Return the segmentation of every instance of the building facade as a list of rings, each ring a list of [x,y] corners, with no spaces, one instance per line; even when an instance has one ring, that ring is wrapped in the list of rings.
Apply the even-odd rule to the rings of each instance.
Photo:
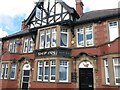
[[[0,87],[5,88],[16,88],[29,89],[34,88],[39,89],[50,88],[55,89],[59,88],[68,89],[91,90],[95,90],[99,89],[108,88],[115,90],[120,90],[120,46],[119,48],[120,42],[120,15],[119,8],[102,10],[92,11],[83,13],[83,5],[82,1],[78,0],[76,2],[76,10],[68,5],[64,2],[60,0],[44,0],[41,2],[37,2],[35,7],[30,14],[27,19],[22,22],[22,27],[20,31],[16,33],[2,38],[2,48],[1,46],[2,51],[0,59],[1,60],[0,67],[1,71],[0,78]]]

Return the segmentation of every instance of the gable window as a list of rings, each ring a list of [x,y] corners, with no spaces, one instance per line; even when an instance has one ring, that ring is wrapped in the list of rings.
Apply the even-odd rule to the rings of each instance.
[[[45,44],[45,36],[44,31],[40,31],[40,49],[43,49]]]
[[[49,71],[49,63],[50,62],[46,61],[44,63],[44,81],[48,81]]]
[[[106,59],[104,59],[104,63],[105,73],[105,78],[106,84],[110,84],[109,71],[108,64],[108,60]]]
[[[55,77],[56,73],[55,75],[56,71],[56,62],[57,61],[54,60],[50,61],[50,81],[55,82]]]
[[[46,30],[46,46],[44,47],[49,48],[50,46],[50,30]]]
[[[28,47],[28,39],[25,39],[24,41],[24,45],[23,52],[26,53],[27,53]]]
[[[116,39],[118,37],[119,37],[118,25],[118,21],[112,21],[108,23],[109,29],[109,33],[110,41],[112,41]]]
[[[68,30],[67,29],[63,29],[61,30],[60,39],[60,46],[63,47],[68,47]]]
[[[68,62],[63,60],[61,60],[60,63],[59,76],[59,81],[62,82],[67,82],[68,80]]]
[[[10,78],[11,79],[15,79],[16,71],[16,65],[17,64],[13,63],[11,65]]]
[[[113,58],[114,69],[114,73],[115,83],[116,85],[120,85],[120,58]]]
[[[38,74],[37,79],[38,81],[42,81],[43,68],[43,64],[41,60],[39,63],[38,61]]]
[[[51,47],[56,47],[56,29],[52,29],[52,34],[51,43]]]
[[[87,27],[86,27],[85,31],[86,37],[86,46],[93,46],[93,29],[91,25]]]
[[[33,50],[33,41],[31,37],[29,40],[29,41],[28,45],[29,43],[28,52],[32,52]]]
[[[83,47],[84,45],[84,30],[85,29],[81,28],[76,30],[77,34],[77,46],[79,47]]]

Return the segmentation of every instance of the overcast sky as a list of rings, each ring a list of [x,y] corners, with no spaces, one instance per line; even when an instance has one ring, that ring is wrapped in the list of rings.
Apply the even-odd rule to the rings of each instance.
[[[26,19],[33,9],[35,5],[35,2],[39,0],[0,0],[0,38],[7,35],[12,34],[16,32],[20,31],[21,27],[21,22],[25,19]],[[82,1],[84,5],[84,12],[86,12],[94,10],[107,9],[116,8],[118,7],[118,3],[120,0],[82,0]],[[62,0],[64,1],[69,5],[72,7],[75,7],[75,0]]]

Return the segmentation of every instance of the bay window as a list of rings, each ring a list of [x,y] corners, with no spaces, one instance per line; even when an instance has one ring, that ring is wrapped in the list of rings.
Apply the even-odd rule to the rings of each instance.
[[[11,79],[15,79],[16,71],[16,65],[17,64],[13,63],[11,65],[10,78]]]
[[[114,71],[115,84],[118,85],[120,85],[120,58],[113,58]]]
[[[108,64],[108,60],[106,59],[104,59],[104,63],[105,73],[105,80],[106,84],[110,84],[109,71]]]
[[[68,30],[63,28],[60,33],[60,46],[63,47],[68,47]]]
[[[67,82],[68,80],[68,62],[63,60],[61,60],[60,63],[59,76],[59,81],[62,82]]]
[[[84,45],[84,30],[85,29],[81,28],[76,30],[77,34],[77,46],[79,47],[83,47]]]
[[[5,64],[4,75],[4,79],[8,79],[8,64]]]

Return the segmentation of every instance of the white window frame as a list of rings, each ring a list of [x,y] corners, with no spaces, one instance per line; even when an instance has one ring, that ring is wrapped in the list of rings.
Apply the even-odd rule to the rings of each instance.
[[[8,79],[8,64],[5,64],[5,68],[4,72],[5,70],[4,75],[4,79]]]
[[[85,29],[85,33],[86,43],[86,47],[94,46],[94,41],[93,30],[93,26],[91,25],[87,26]],[[92,35],[92,39],[91,40],[87,40],[87,34],[88,36],[91,31]],[[91,45],[87,45],[87,43],[91,43]]]
[[[109,35],[110,41],[112,41],[116,39],[118,37],[119,37],[118,22],[119,21],[112,21],[108,23],[109,31]],[[115,23],[116,23],[116,24],[115,25]]]
[[[62,60],[60,60],[60,64],[59,73],[59,82],[68,82],[68,63],[69,65],[68,61]],[[67,73],[66,71],[67,77],[66,75],[66,80],[60,80],[60,69],[61,67],[66,68],[67,68]],[[67,65],[66,66],[66,64],[67,64]]]
[[[76,30],[76,34],[77,40],[76,38],[77,41],[77,47],[84,47],[84,30],[83,28],[77,28]],[[83,43],[83,45],[79,45],[78,42],[79,44],[78,40],[79,36],[78,38],[78,34],[83,34],[83,41],[80,43]]]
[[[42,81],[43,77],[43,62],[41,61],[39,61],[38,64],[38,70],[37,77],[37,81]],[[39,73],[40,72],[42,72],[42,74],[40,76]],[[39,67],[40,68],[42,68],[42,71],[40,71]],[[38,78],[41,77],[41,79]]]
[[[12,63],[11,66],[10,77],[10,79],[15,79],[16,73],[16,64],[14,63]],[[15,77],[11,78],[11,73],[13,68],[14,70],[14,76]],[[13,64],[15,65],[13,66],[12,67]]]
[[[51,47],[56,47],[56,43],[57,43],[56,36],[57,33],[56,28],[54,28],[52,29],[51,42]],[[56,42],[54,42],[53,41],[55,38]],[[54,44],[53,45],[53,43],[54,43]]]
[[[110,82],[109,80],[108,82],[108,78],[110,81],[109,73],[109,69],[108,60],[106,59],[104,59],[104,63],[105,75],[105,80],[106,84],[108,84],[109,86]]]
[[[50,48],[51,37],[51,33],[49,28],[47,31],[46,29],[46,33],[45,44],[45,48]],[[48,35],[50,38],[50,40],[48,42],[47,37]]]
[[[27,37],[24,41],[23,53],[27,53],[28,51],[28,41]]]
[[[51,82],[55,82],[56,78],[56,61],[55,60],[51,60],[50,63],[50,79]],[[55,69],[55,75],[51,75],[52,69],[53,66]],[[52,80],[51,78],[54,77],[55,77],[55,80]]]
[[[5,65],[6,64],[2,64],[1,67],[1,79],[5,78],[4,77]]]
[[[44,31],[40,31],[40,44],[39,48],[42,49],[44,49],[45,45],[44,47],[45,43],[45,32]],[[41,37],[44,36],[44,41],[41,40]],[[43,43],[41,43],[42,41]],[[43,46],[41,45],[43,44]]]
[[[116,79],[120,79],[120,75],[119,77],[116,77],[116,73],[115,70],[116,72],[115,67],[120,67],[120,62],[119,64],[120,60],[120,56],[119,58],[113,58],[113,63],[114,69],[114,73],[115,85],[120,85],[120,83],[118,83],[117,84]],[[115,60],[117,60],[117,63],[115,63]]]
[[[9,42],[9,52],[12,52],[13,50],[13,43],[11,42]]]
[[[44,61],[44,78],[43,79],[44,81],[48,81],[49,79],[49,61]],[[46,69],[45,68],[48,68],[48,75],[45,74],[46,70],[45,72]],[[45,77],[48,77],[48,79],[45,79]],[[47,65],[47,63],[48,63],[48,64]]]
[[[16,45],[16,40],[14,40],[13,44],[13,48],[12,52],[15,53],[16,53],[16,49],[17,43]]]
[[[68,37],[69,39],[68,33],[68,29],[66,28],[61,28],[60,35],[60,47],[68,47],[68,39],[69,41]],[[67,46],[61,46],[61,34],[66,34],[67,36]]]
[[[31,37],[28,42],[29,47],[28,45],[28,50],[29,54],[31,52],[33,52],[33,41]]]

